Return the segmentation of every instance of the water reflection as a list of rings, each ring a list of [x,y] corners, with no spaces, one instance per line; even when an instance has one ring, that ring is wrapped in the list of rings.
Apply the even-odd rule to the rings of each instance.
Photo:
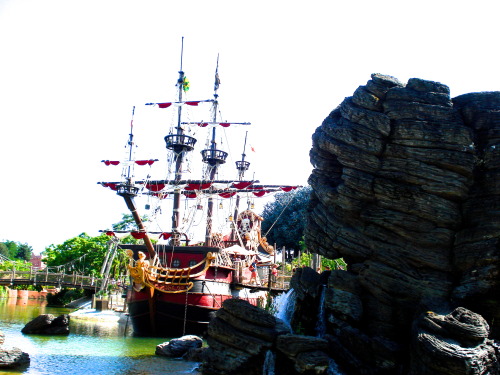
[[[126,325],[126,319],[122,324],[70,319],[70,334],[65,336],[23,335],[21,331],[25,324],[40,314],[52,314],[57,315],[73,312],[69,309],[57,309],[49,307],[44,304],[32,304],[29,299],[26,303],[12,303],[11,299],[0,299],[0,328],[5,334],[5,346],[15,346],[30,354],[31,364],[26,368],[0,371],[0,375],[9,374],[44,375],[65,375],[69,374],[76,375],[90,374],[101,375],[113,374],[144,375],[167,374],[173,375],[188,374],[200,374],[196,370],[198,363],[169,359],[154,355],[156,345],[169,340],[160,338],[132,337],[130,325]]]

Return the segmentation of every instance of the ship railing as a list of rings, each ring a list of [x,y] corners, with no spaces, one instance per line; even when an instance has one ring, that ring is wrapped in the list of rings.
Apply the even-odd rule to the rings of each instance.
[[[150,267],[149,271],[150,275],[154,275],[154,278],[157,283],[163,284],[168,283],[177,284],[181,285],[186,283],[190,276],[191,269],[179,269],[169,268],[167,269],[155,267]]]

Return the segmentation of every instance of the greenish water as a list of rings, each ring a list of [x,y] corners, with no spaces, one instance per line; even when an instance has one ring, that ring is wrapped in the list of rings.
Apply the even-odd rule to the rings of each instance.
[[[157,345],[168,340],[160,338],[142,338],[130,336],[130,330],[125,331],[125,327],[116,323],[83,322],[74,320],[70,321],[70,335],[64,336],[25,335],[20,332],[25,324],[40,314],[52,314],[57,315],[74,311],[67,309],[57,309],[39,305],[38,301],[0,298],[0,328],[5,334],[5,347],[17,347],[30,355],[30,365],[20,369],[0,370],[0,375],[8,374],[53,375],[80,375],[87,374],[98,375],[119,374],[123,375],[188,374],[201,374],[197,371],[198,363],[156,356],[154,352]]]

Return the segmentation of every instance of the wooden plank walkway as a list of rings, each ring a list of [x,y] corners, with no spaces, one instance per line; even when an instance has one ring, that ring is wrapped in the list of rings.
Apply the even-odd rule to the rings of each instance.
[[[59,287],[78,288],[96,290],[100,288],[103,282],[103,278],[97,278],[93,276],[88,276],[77,274],[75,271],[73,274],[69,274],[49,272],[48,267],[44,270],[37,270],[21,271],[13,269],[8,271],[0,271],[0,285],[38,285]],[[119,285],[125,285],[125,279],[114,282]]]

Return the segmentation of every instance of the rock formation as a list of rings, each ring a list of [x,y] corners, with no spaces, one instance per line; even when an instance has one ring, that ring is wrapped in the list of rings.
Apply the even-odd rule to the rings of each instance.
[[[35,318],[31,321],[25,325],[21,332],[27,334],[33,334],[56,335],[65,335],[69,334],[69,322],[70,318],[68,314],[64,314],[57,317],[51,314],[42,314]]]
[[[13,368],[21,366],[29,363],[30,359],[29,354],[24,352],[20,349],[16,347],[7,348],[3,346],[5,340],[5,336],[3,332],[4,331],[0,331],[0,368]]]
[[[308,249],[331,259],[343,257],[348,265],[347,270],[333,270],[329,278],[326,292],[327,339],[337,362],[350,374],[467,374],[499,374],[498,349],[490,339],[500,340],[500,214],[500,92],[471,93],[451,99],[449,88],[444,84],[412,78],[405,85],[393,77],[373,73],[370,80],[331,112],[314,134],[310,156],[314,169],[309,180],[313,192],[304,236]],[[450,367],[433,367],[431,362],[437,358],[450,363]],[[480,332],[476,339],[469,340],[469,330]],[[457,315],[471,318],[465,324]],[[425,358],[417,360],[412,349]],[[449,321],[454,319],[456,324],[450,329]],[[467,309],[457,314],[457,306]],[[466,354],[461,362],[456,358]]]
[[[276,370],[272,368],[273,374],[319,374],[326,373],[330,359],[326,352],[328,342],[324,339],[308,336],[291,334],[283,322],[264,310],[251,305],[247,301],[239,299],[232,299],[224,301],[222,308],[217,311],[216,316],[210,323],[208,329],[207,342],[209,346],[203,354],[202,374],[207,375],[261,375],[267,354],[276,355]]]
[[[202,347],[203,341],[200,337],[193,335],[186,335],[179,338],[173,339],[167,342],[157,345],[155,353],[157,355],[164,356],[172,358],[177,358],[181,357],[187,353],[191,349],[196,349]]]

